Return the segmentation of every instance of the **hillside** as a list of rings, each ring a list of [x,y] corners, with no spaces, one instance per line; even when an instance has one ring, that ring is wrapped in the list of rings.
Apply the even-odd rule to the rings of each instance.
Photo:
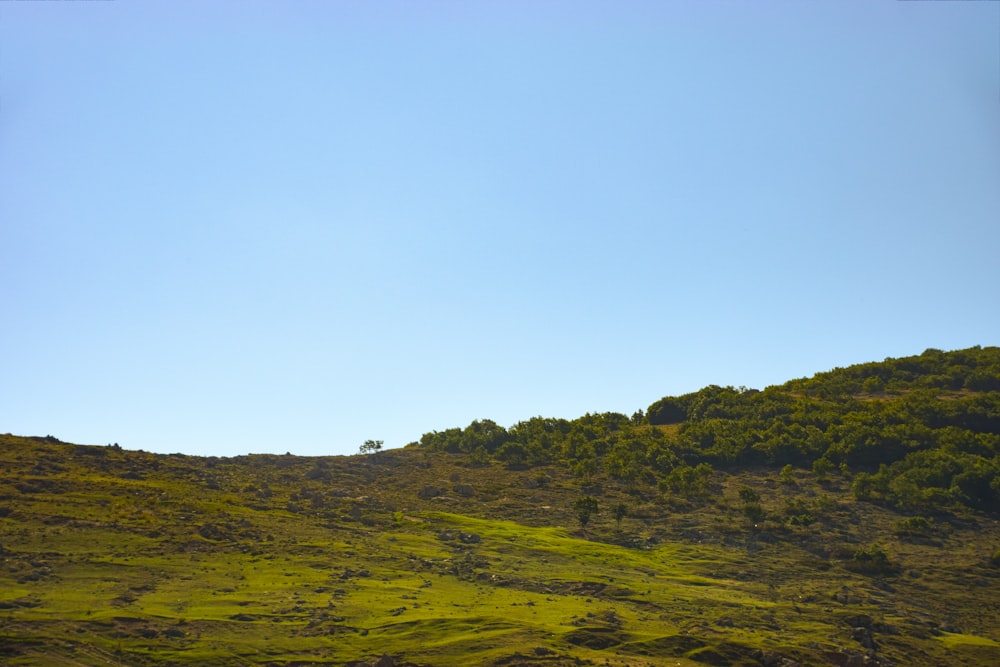
[[[764,390],[711,386],[689,395],[663,398],[630,416],[606,412],[572,420],[536,417],[506,428],[486,419],[426,435],[405,448],[348,457],[251,456],[228,458],[163,455],[0,434],[0,662],[6,665],[785,665],[997,665],[1000,653],[1000,348],[970,348],[838,368]]]

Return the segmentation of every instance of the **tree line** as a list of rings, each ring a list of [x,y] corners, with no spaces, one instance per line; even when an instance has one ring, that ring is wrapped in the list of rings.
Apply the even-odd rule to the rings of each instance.
[[[560,464],[584,481],[605,475],[635,489],[653,486],[660,491],[689,497],[704,494],[712,471],[756,466],[805,468],[820,476],[834,473],[850,476],[857,498],[925,511],[958,504],[990,512],[1000,511],[1000,347],[975,347],[951,352],[930,349],[919,355],[839,368],[761,390],[711,385],[687,395],[663,397],[631,416],[612,412],[585,415],[574,420],[534,417],[506,428],[488,419],[477,420],[465,427],[425,433],[414,446],[468,456],[472,465],[503,464],[513,468]]]

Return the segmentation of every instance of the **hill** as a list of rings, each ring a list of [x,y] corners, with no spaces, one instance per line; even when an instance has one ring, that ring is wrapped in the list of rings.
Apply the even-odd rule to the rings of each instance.
[[[8,665],[950,665],[1000,665],[1000,348],[972,348],[850,366],[762,390],[712,386],[685,396],[665,397],[630,416],[606,412],[570,420],[536,417],[506,428],[487,420],[426,435],[406,448],[347,457],[252,456],[225,458],[164,455],[66,443],[51,437],[0,436],[0,661]]]

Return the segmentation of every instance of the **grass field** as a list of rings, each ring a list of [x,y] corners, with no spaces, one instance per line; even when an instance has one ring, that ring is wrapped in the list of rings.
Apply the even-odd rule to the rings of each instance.
[[[989,558],[1000,544],[1000,530],[991,516],[936,516],[932,530],[916,536],[899,531],[901,516],[878,506],[854,502],[836,476],[822,483],[804,470],[782,484],[775,472],[716,473],[711,499],[695,502],[598,480],[602,509],[622,501],[630,508],[620,527],[605,509],[583,530],[571,510],[582,489],[567,473],[554,467],[514,471],[495,465],[470,468],[461,457],[413,449],[383,452],[376,457],[304,458],[271,455],[223,459],[166,456],[0,435],[0,662],[6,665],[310,665],[372,664],[385,653],[398,665],[594,665],[1000,665],[1000,574]],[[748,520],[741,510],[738,488],[755,488],[767,513],[808,511],[815,520],[807,525]],[[892,566],[873,573],[858,566],[856,552],[876,546]]]

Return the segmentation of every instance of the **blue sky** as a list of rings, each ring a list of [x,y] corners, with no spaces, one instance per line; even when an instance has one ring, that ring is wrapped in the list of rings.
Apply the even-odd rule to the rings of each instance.
[[[227,456],[247,453],[348,454],[370,437],[398,447],[431,432],[489,417],[506,427],[536,415],[573,418],[588,412],[635,412],[659,398],[718,384],[760,388],[842,365],[1000,341],[1000,3],[863,1],[771,2],[427,1],[423,2],[118,0],[107,2],[0,2],[0,431],[154,451]]]

